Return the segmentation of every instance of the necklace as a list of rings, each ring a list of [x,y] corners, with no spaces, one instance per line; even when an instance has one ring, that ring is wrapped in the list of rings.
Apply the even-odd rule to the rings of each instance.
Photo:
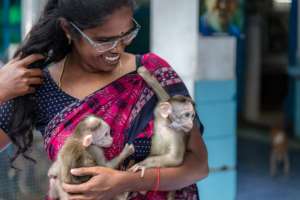
[[[59,89],[62,89],[62,79],[64,74],[65,68],[66,63],[68,58],[68,55],[67,55],[62,62],[62,69],[60,75],[59,74],[58,85]],[[120,58],[119,63],[117,67],[118,68],[117,71],[116,76],[118,77],[121,73],[121,71],[122,63]]]
[[[64,59],[62,63],[62,68],[61,72],[59,76],[58,85],[59,89],[61,89],[62,84],[62,80],[65,69],[65,65],[68,57],[68,54]]]

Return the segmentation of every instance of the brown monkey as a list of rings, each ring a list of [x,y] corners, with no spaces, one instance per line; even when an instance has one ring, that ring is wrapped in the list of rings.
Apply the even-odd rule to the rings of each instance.
[[[277,172],[278,163],[283,161],[284,173],[286,175],[290,174],[289,173],[290,163],[289,165],[288,148],[288,139],[285,132],[282,128],[277,127],[273,127],[272,129],[271,127],[271,145],[270,164],[270,172],[271,176],[275,176]]]
[[[67,138],[64,144],[58,154],[56,161],[51,166],[48,172],[48,174],[50,181],[49,197],[54,199],[58,198],[61,200],[68,200],[67,193],[64,192],[61,184],[64,182],[70,184],[79,184],[88,181],[92,176],[74,176],[69,172],[73,168],[99,166],[103,166],[112,168],[116,168],[129,156],[134,153],[134,146],[126,144],[126,145],[120,155],[109,161],[104,157],[103,147],[107,148],[112,145],[113,140],[110,134],[110,127],[105,121],[98,117],[92,115],[85,118],[79,123],[75,129],[74,134]],[[124,196],[120,195],[115,199],[126,199],[127,194],[124,194]]]
[[[161,167],[168,167],[179,166],[183,161],[186,150],[186,145],[189,133],[193,127],[193,122],[195,115],[194,103],[191,98],[181,95],[176,95],[171,98],[146,68],[140,67],[137,72],[143,77],[146,82],[154,91],[160,100],[155,108],[154,113],[155,120],[154,123],[154,133],[151,140],[151,147],[150,156],[144,160],[134,165],[130,170],[135,171],[142,170],[141,176],[143,176],[146,168]],[[168,199],[170,200],[174,198],[174,193],[170,191]]]

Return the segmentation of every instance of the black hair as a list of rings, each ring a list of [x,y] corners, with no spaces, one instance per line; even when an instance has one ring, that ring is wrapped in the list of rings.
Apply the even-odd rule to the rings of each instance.
[[[135,0],[48,0],[42,13],[40,18],[30,31],[24,41],[15,53],[15,57],[20,56],[23,58],[29,55],[36,53],[45,55],[46,59],[29,66],[32,68],[37,67],[42,69],[52,62],[57,62],[65,57],[71,50],[71,46],[61,26],[61,19],[72,22],[82,29],[82,30],[102,25],[109,16],[116,10],[122,7],[126,6],[134,10],[135,8]],[[14,100],[14,110],[13,119],[10,125],[10,133],[8,134],[13,144],[17,147],[17,151],[11,160],[11,164],[21,154],[26,158],[32,160],[25,154],[32,145],[33,139],[33,132],[35,117],[36,116],[34,110],[35,103],[34,94],[29,94],[24,96],[18,97]]]

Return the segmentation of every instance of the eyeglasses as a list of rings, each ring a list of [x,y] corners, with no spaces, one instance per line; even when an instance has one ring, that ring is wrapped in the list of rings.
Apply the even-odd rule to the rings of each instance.
[[[132,18],[132,20],[134,23],[134,27],[129,31],[123,35],[109,41],[101,42],[96,42],[94,41],[88,36],[78,27],[72,22],[69,23],[81,34],[81,36],[92,46],[93,46],[98,53],[103,53],[110,50],[115,48],[118,44],[120,41],[125,45],[129,45],[137,35],[141,27],[136,20]]]

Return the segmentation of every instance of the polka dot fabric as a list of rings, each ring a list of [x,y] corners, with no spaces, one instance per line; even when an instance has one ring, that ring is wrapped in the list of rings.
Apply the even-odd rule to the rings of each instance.
[[[77,99],[67,94],[58,88],[57,84],[54,81],[50,75],[48,69],[45,69],[43,73],[44,73],[44,84],[38,88],[35,94],[36,100],[36,105],[35,111],[37,115],[36,127],[43,135],[45,127],[54,116],[67,106],[73,103],[78,101]],[[9,134],[10,130],[9,129],[9,125],[12,119],[13,115],[13,101],[15,100],[10,100],[0,105],[0,127],[5,133]]]

